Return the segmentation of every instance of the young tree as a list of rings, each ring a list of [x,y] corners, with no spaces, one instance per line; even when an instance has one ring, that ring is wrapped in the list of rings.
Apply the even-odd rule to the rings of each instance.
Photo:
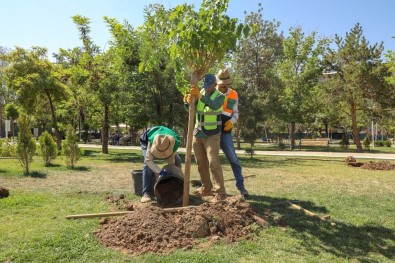
[[[17,148],[17,155],[19,160],[21,164],[24,169],[24,173],[25,175],[29,175],[29,168],[36,150],[36,142],[31,132],[31,126],[28,119],[26,115],[22,115],[20,118],[18,123],[19,125],[18,141]]]
[[[170,23],[169,37],[171,40],[170,53],[175,62],[178,67],[177,69],[183,72],[186,70],[191,73],[190,85],[197,85],[198,81],[206,74],[216,61],[221,61],[227,52],[236,48],[237,41],[241,36],[242,32],[248,33],[249,28],[239,24],[237,19],[228,17],[226,13],[229,4],[229,0],[221,0],[215,1],[203,0],[200,9],[196,12],[191,5],[180,5],[174,8],[168,19]],[[183,205],[186,206],[189,202],[189,184],[191,164],[192,144],[193,130],[195,115],[195,105],[193,102],[189,108],[189,115],[186,152]],[[189,88],[183,87],[178,87],[181,93],[185,94]]]
[[[387,87],[384,81],[386,74],[386,70],[383,66],[381,57],[384,48],[382,43],[371,46],[363,35],[362,27],[358,22],[351,31],[347,33],[344,39],[337,35],[335,37],[335,43],[338,50],[330,49],[324,58],[327,69],[331,74],[327,76],[330,82],[328,93],[335,100],[339,106],[339,110],[343,111],[348,115],[351,120],[351,124],[353,137],[358,152],[362,152],[363,150],[359,135],[358,122],[362,120],[358,117],[359,113],[368,113],[372,110],[365,106],[368,103],[378,102],[380,104],[394,96],[389,96]]]
[[[45,131],[40,135],[39,139],[39,143],[40,155],[42,156],[45,163],[45,166],[49,166],[51,162],[51,160],[55,159],[57,156],[57,148],[56,143],[53,138],[52,135]]]
[[[66,164],[70,168],[74,169],[76,162],[80,159],[81,155],[81,151],[79,147],[78,146],[78,136],[71,125],[68,125],[66,133],[66,138],[64,142],[63,141],[63,146],[62,151],[65,158]]]
[[[291,28],[289,37],[286,38],[283,43],[284,51],[284,55],[282,59],[276,63],[275,69],[284,87],[280,94],[278,103],[282,109],[279,118],[291,124],[290,138],[291,142],[291,149],[295,148],[295,139],[296,123],[303,123],[306,119],[313,112],[314,106],[313,96],[318,80],[322,73],[320,61],[320,56],[323,52],[328,42],[325,38],[317,41],[315,31],[306,37],[301,28]]]

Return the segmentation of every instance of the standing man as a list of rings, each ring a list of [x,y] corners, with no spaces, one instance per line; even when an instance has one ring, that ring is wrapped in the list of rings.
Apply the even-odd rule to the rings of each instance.
[[[244,179],[242,173],[242,169],[235,151],[232,136],[232,129],[233,125],[237,122],[239,113],[238,112],[238,96],[237,92],[233,90],[230,86],[232,82],[228,69],[221,69],[217,75],[217,80],[218,90],[225,95],[225,100],[223,105],[221,117],[222,121],[222,127],[220,143],[221,150],[223,151],[226,156],[228,161],[231,165],[234,176],[236,180],[236,186],[237,188],[243,196],[247,197],[249,194],[244,185]]]
[[[192,104],[192,95],[197,99],[196,110],[196,118],[193,141],[193,148],[202,184],[199,194],[202,196],[208,196],[212,195],[213,186],[211,182],[210,175],[211,174],[218,185],[217,193],[221,199],[226,198],[226,193],[222,169],[219,158],[220,140],[222,107],[225,97],[223,94],[216,89],[216,77],[210,73],[204,76],[202,88],[199,92],[198,86],[191,86],[190,93],[187,97],[188,104]]]
[[[181,169],[181,159],[176,153],[177,149],[179,148],[180,142],[179,136],[172,130],[164,126],[156,126],[149,129],[141,135],[140,140],[141,147],[144,158],[144,162],[142,180],[142,195],[141,201],[142,203],[149,202],[152,200],[151,196],[153,192],[152,185],[153,187],[153,172],[159,176],[164,176],[168,175],[167,171],[157,166],[154,161],[154,158],[161,159],[167,159],[168,165],[175,165]]]

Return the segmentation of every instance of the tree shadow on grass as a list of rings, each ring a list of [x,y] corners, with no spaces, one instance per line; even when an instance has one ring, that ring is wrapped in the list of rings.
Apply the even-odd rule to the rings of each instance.
[[[302,241],[302,245],[313,254],[319,255],[323,251],[345,259],[356,258],[361,262],[377,262],[377,260],[368,258],[370,253],[375,253],[380,254],[390,260],[395,258],[395,231],[391,229],[377,225],[369,224],[358,226],[342,222],[338,222],[331,220],[337,225],[333,226],[328,222],[322,221],[316,218],[304,214],[300,211],[290,207],[289,202],[292,202],[312,212],[322,215],[329,212],[325,207],[317,206],[313,203],[308,201],[293,200],[263,196],[251,195],[249,201],[255,211],[262,214],[265,210],[269,209],[272,216],[269,223],[273,225],[283,226],[291,228],[296,231],[289,232],[294,236]]]
[[[91,150],[87,149],[85,150],[84,151],[84,157],[99,159],[104,160],[109,160],[107,161],[112,163],[139,162],[143,163],[143,158],[142,154],[134,152],[127,153],[123,152],[110,151],[108,154],[103,154],[100,152],[96,150]]]
[[[6,173],[6,170],[0,169],[0,173]]]
[[[50,168],[54,168],[61,167],[61,165],[59,164],[55,164],[51,163],[47,165],[44,167]]]
[[[70,170],[77,171],[90,171],[91,169],[90,167],[84,166],[77,166],[73,168],[70,168]]]
[[[283,167],[293,164],[292,162],[288,162],[286,157],[281,156],[277,157],[269,156],[271,157],[259,156],[251,158],[247,156],[239,155],[238,158],[242,167],[253,168],[262,168],[260,167],[270,168],[282,166]],[[222,165],[228,163],[226,157],[221,155],[220,157]]]
[[[30,172],[28,176],[33,177],[31,178],[36,178],[45,179],[47,176],[47,174],[42,172],[37,171],[33,171],[31,172]]]

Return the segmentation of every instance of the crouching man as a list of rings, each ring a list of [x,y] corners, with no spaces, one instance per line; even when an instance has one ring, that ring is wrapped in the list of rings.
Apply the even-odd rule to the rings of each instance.
[[[153,196],[153,179],[154,181],[153,172],[158,176],[167,176],[168,173],[165,169],[159,168],[153,159],[166,159],[169,166],[170,165],[175,165],[181,169],[181,159],[176,153],[176,152],[180,145],[180,140],[178,135],[172,130],[164,126],[156,126],[147,130],[140,138],[140,142],[143,156],[144,156],[144,162],[142,180],[142,195],[141,202],[143,203],[151,201]]]

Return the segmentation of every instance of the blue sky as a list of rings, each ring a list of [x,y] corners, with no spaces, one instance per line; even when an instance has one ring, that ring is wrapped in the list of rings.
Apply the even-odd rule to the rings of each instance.
[[[95,43],[103,48],[110,39],[110,35],[102,17],[107,16],[115,18],[121,21],[127,19],[135,28],[144,22],[143,14],[144,6],[150,3],[162,3],[167,9],[182,3],[192,3],[199,8],[201,0],[184,1],[180,0],[35,0],[1,0],[0,5],[2,11],[0,17],[0,46],[10,48],[17,46],[28,48],[34,45],[48,47],[49,55],[61,48],[71,48],[82,45],[76,27],[73,23],[71,17],[77,14],[90,18],[92,31],[91,35]],[[262,3],[264,19],[281,21],[280,29],[286,33],[290,27],[301,26],[307,34],[316,30],[320,36],[332,37],[336,34],[343,36],[358,22],[363,26],[364,35],[371,44],[383,41],[386,50],[395,50],[395,29],[395,0],[333,0],[329,1],[315,0],[230,0],[228,15],[244,20],[244,11],[250,12],[258,9],[258,3]]]

